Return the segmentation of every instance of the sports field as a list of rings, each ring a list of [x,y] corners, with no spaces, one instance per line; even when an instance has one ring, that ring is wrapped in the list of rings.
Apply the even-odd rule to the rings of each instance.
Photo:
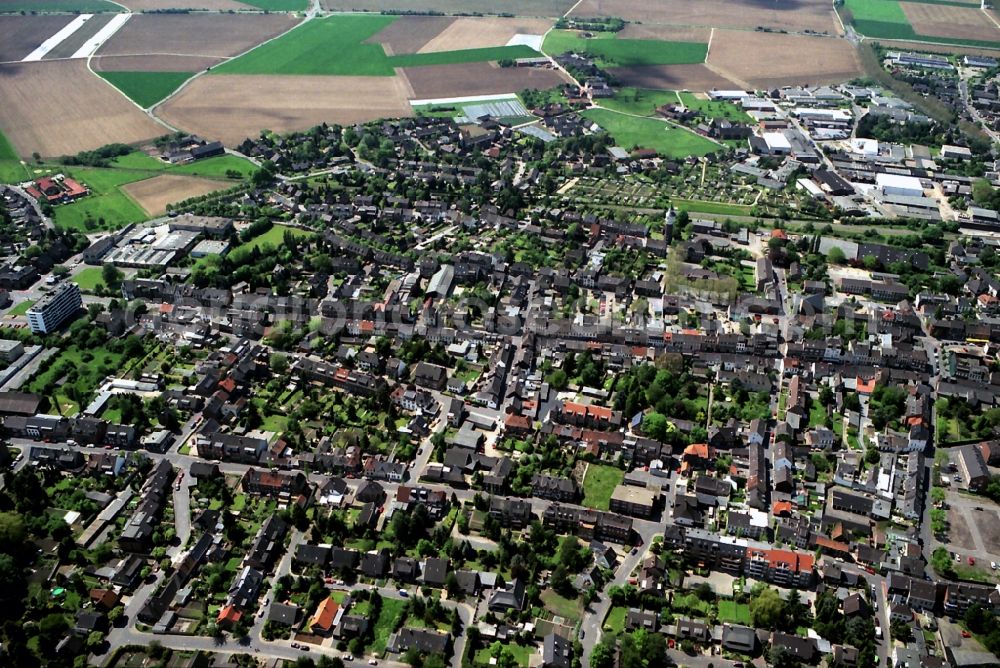
[[[640,148],[652,149],[664,157],[677,158],[706,155],[719,149],[719,146],[703,137],[652,118],[643,118],[627,115],[604,109],[589,109],[581,114],[597,123],[612,136],[619,145],[629,150]]]
[[[100,76],[117,88],[143,108],[150,108],[168,96],[190,77],[191,73],[183,72],[123,72],[99,72]]]
[[[416,67],[489,61],[537,56],[537,52],[527,46],[493,47],[429,53],[405,54],[388,56],[380,44],[364,42],[399,18],[394,16],[368,15],[336,15],[324,19],[311,21],[248,53],[213,69],[212,74],[242,74],[327,75],[356,76],[393,76],[397,67]]]
[[[618,39],[615,33],[593,33],[594,37],[582,38],[576,31],[560,30],[552,30],[546,36],[543,46],[545,53],[555,56],[570,51],[587,54],[596,58],[600,67],[629,67],[659,65],[691,64],[704,62],[707,52],[707,43],[630,39]]]

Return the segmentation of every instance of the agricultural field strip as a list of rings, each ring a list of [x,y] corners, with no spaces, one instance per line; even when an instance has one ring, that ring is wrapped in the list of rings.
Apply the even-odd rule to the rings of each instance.
[[[93,37],[89,40],[74,53],[72,58],[86,58],[92,55],[106,41],[112,37],[133,15],[129,13],[127,14],[117,14]]]
[[[44,41],[33,51],[23,58],[21,62],[30,62],[39,61],[53,49],[69,37],[78,30],[89,20],[95,15],[91,14],[82,14],[74,19],[67,25],[50,37]]]

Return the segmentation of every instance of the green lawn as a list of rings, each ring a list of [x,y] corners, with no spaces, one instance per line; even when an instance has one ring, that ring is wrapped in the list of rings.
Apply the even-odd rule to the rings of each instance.
[[[50,360],[44,371],[35,375],[28,385],[28,391],[55,397],[64,414],[71,415],[79,411],[79,404],[67,394],[67,388],[72,387],[83,403],[89,401],[97,387],[107,375],[117,373],[122,367],[122,354],[113,352],[106,349],[81,350],[74,344],[64,349],[55,357]]]
[[[747,625],[751,624],[751,620],[749,606],[745,604],[741,604],[731,600],[719,600],[718,605],[718,615],[719,621]]]
[[[34,300],[24,300],[17,304],[12,308],[8,311],[8,315],[20,316],[25,315],[28,310],[34,304]]]
[[[559,616],[573,624],[580,620],[582,613],[582,607],[578,598],[569,599],[562,596],[550,589],[545,589],[540,596],[545,608],[555,615]]]
[[[583,485],[584,489],[583,505],[602,510],[607,510],[609,506],[609,500],[614,490],[623,480],[623,471],[616,467],[592,464],[588,466]]]
[[[20,158],[13,146],[2,132],[0,132],[0,182],[19,182],[25,180],[28,176],[25,166],[20,163]]]
[[[616,634],[622,633],[624,629],[628,610],[624,607],[616,606],[610,609],[604,621],[603,629]]]
[[[0,131],[0,160],[9,160],[18,161],[19,157],[13,146],[3,133]]]
[[[124,156],[121,156],[112,161],[113,166],[121,169],[151,171],[163,171],[169,168],[169,164],[156,158],[152,157],[141,151],[134,151]]]
[[[99,285],[104,285],[102,273],[103,273],[102,267],[88,267],[72,277],[72,281],[78,284],[81,290],[85,292],[94,292]]]
[[[557,55],[570,51],[588,54],[596,59],[598,66],[609,67],[629,67],[638,66],[703,63],[707,55],[707,44],[692,42],[677,42],[653,40],[618,39],[615,33],[595,33],[594,37],[586,39],[579,37],[577,31],[553,30],[547,34],[542,48],[546,54]]]
[[[235,262],[242,254],[250,253],[254,248],[262,248],[265,246],[277,247],[283,244],[285,232],[290,232],[296,236],[311,236],[313,233],[303,230],[286,226],[278,225],[274,225],[266,232],[252,239],[236,248],[231,255]]]
[[[208,158],[170,168],[170,173],[204,177],[209,178],[227,178],[226,171],[235,171],[240,173],[242,177],[248,177],[257,169],[254,165],[245,159],[234,155],[227,154]]]
[[[191,77],[193,73],[183,72],[98,72],[102,77],[143,108],[148,108],[153,106],[175,91],[182,83]]]
[[[120,190],[104,195],[91,195],[71,204],[58,206],[54,210],[54,221],[57,227],[65,229],[74,229],[86,232],[99,229],[118,229],[130,223],[141,222],[148,217],[143,209]]]
[[[58,12],[81,13],[114,12],[122,12],[122,7],[105,0],[0,0],[0,13],[37,12]]]
[[[29,173],[23,164],[16,160],[0,160],[0,182],[9,183],[17,183],[25,181],[29,178]]]
[[[525,668],[529,667],[532,656],[537,654],[537,649],[532,647],[510,643],[500,643],[498,640],[491,645],[476,651],[473,661],[475,665],[490,666],[490,661],[498,647],[502,647],[510,652],[518,666]]]
[[[707,139],[691,132],[676,127],[659,120],[650,118],[639,118],[604,109],[588,109],[582,115],[596,122],[613,137],[618,144],[627,149],[640,148],[652,149],[664,157],[677,158],[692,156],[703,156],[718,150],[718,146]]]
[[[381,610],[374,626],[373,633],[374,638],[370,646],[371,652],[376,655],[380,655],[384,652],[388,640],[399,619],[404,613],[407,601],[383,597]]]
[[[751,207],[748,205],[721,203],[702,200],[693,200],[680,198],[676,198],[672,200],[674,206],[692,213],[704,213],[724,215],[749,215]]]
[[[684,105],[688,108],[696,110],[708,117],[748,123],[752,122],[752,118],[736,105],[727,101],[700,99],[694,94],[689,92],[680,92],[679,96]]]
[[[619,112],[643,116],[655,116],[656,109],[666,104],[677,103],[677,95],[672,91],[664,91],[626,87],[617,89],[613,98],[603,99],[599,102],[600,106]]]
[[[485,61],[536,56],[537,52],[526,46],[499,47],[419,54],[387,55],[380,44],[369,44],[364,42],[397,19],[396,16],[344,14],[307,22],[290,32],[240,57],[212,69],[212,73],[232,74],[346,75],[393,76],[395,67],[412,67]]]

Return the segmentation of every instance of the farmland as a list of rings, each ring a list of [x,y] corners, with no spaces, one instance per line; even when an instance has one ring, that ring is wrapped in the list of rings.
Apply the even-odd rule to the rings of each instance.
[[[907,20],[918,35],[988,42],[997,42],[1000,47],[1000,31],[978,7],[964,7],[918,2],[900,2],[899,4]]]
[[[486,47],[495,47],[504,46],[517,34],[535,35],[542,36],[551,26],[551,20],[525,18],[459,17],[419,49],[419,53],[443,52]]]
[[[100,76],[117,88],[144,109],[151,107],[168,96],[190,77],[190,73],[184,72],[101,72]]]
[[[820,37],[716,29],[708,62],[720,72],[729,75],[735,80],[763,88],[808,83],[815,85],[841,82],[861,74],[862,69],[854,48],[845,40]],[[796,53],[795,59],[786,56],[790,53]]]
[[[470,65],[445,65],[434,67],[406,68],[403,72],[412,90],[413,97],[417,99],[429,99],[517,92],[526,88],[545,90],[566,82],[559,71],[551,69],[525,68],[502,68],[489,63],[475,63]]]
[[[628,149],[639,147],[652,149],[666,157],[686,157],[690,155],[705,155],[718,149],[717,145],[705,138],[655,119],[630,116],[603,109],[592,109],[582,112],[584,116],[596,122],[612,136],[618,144]]]
[[[668,65],[622,68],[612,68],[608,71],[624,86],[628,87],[665,90],[688,90],[703,91],[736,87],[735,83],[702,64],[689,64],[687,65]],[[710,58],[714,55],[714,48]]]
[[[83,59],[47,62],[0,65],[0,76],[4,81],[4,104],[0,106],[0,128],[23,157],[37,152],[44,156],[58,156],[95,148],[113,142],[134,143],[150,139],[163,134],[163,128],[143,113],[111,87],[89,72]],[[51,104],[51,91],[59,91],[59,104]]]
[[[869,37],[902,40],[916,40],[940,43],[997,48],[1000,44],[1000,32],[984,14],[976,8],[933,3],[917,2],[902,3],[895,0],[844,0],[845,18],[850,19],[857,31]]]
[[[381,44],[385,52],[390,55],[419,52],[427,43],[434,39],[452,24],[456,19],[451,17],[435,16],[403,16],[389,24],[367,39],[368,43]]]
[[[221,181],[176,174],[162,174],[158,176],[122,186],[122,190],[130,197],[150,216],[157,216],[165,213],[168,205],[230,187],[231,184]]]
[[[490,0],[321,0],[321,5],[325,10],[364,11],[377,12],[388,11],[454,14],[497,14],[498,5]],[[574,4],[576,0],[509,0],[501,6],[504,13],[519,16],[533,16],[556,17],[564,15]]]
[[[144,55],[154,58],[162,54],[185,54],[192,56],[223,58],[237,55],[259,44],[288,30],[296,25],[297,19],[287,15],[240,15],[151,14],[135,16],[98,50],[98,56],[129,56]]]
[[[29,12],[56,12],[79,13],[120,12],[121,8],[115,4],[106,0],[0,0],[0,12],[6,13]]]
[[[295,30],[213,70],[214,74],[271,74],[365,76],[393,76],[395,67],[412,67],[486,61],[537,55],[534,50],[524,46],[482,48],[430,53],[387,55],[381,45],[365,42],[398,18],[391,16],[337,15],[304,24]]]
[[[583,0],[573,8],[572,16],[581,17],[609,16],[646,24],[659,24],[687,26],[727,27],[755,30],[758,26],[793,31],[811,30],[822,33],[834,33],[837,29],[831,4],[820,0],[806,0],[790,4],[759,3],[752,0],[701,0],[697,3],[686,0],[660,0],[656,2],[635,2],[631,0]]]
[[[407,99],[410,92],[403,77],[338,77],[222,76],[200,77],[169,100],[156,108],[158,116],[177,126],[204,136],[219,139],[231,146],[248,137],[255,137],[264,129],[281,132],[308,128],[323,122],[350,123],[384,117],[412,116]],[[260,90],[269,90],[269,95],[261,96]]]
[[[1,15],[0,20],[0,62],[20,60],[33,51],[39,44],[69,23],[72,17],[68,16],[31,16]]]
[[[545,38],[543,49],[548,55],[556,55],[570,51],[589,54],[597,59],[599,65],[606,67],[628,67],[658,65],[693,64],[704,62],[707,52],[707,44],[692,42],[674,42],[655,40],[617,39],[614,33],[596,33],[595,37],[586,39],[579,37],[575,31],[553,30]]]

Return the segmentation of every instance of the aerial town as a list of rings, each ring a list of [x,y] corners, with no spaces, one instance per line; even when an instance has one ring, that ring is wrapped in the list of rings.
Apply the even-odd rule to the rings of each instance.
[[[103,0],[1,1],[0,144],[0,666],[28,667],[485,668],[974,668],[1000,665],[1000,32],[989,5],[871,0],[897,9],[899,21],[857,0],[822,7],[838,28],[816,29],[814,9],[753,10],[739,31],[704,7],[708,45],[699,53],[702,24],[672,15],[691,0],[665,0],[663,13],[625,1],[516,0],[500,18],[471,1],[468,17],[449,0],[428,0],[406,13],[379,0],[133,1],[107,9]],[[87,127],[70,104],[61,126],[23,126],[20,76],[48,68],[85,72],[153,128],[114,115],[122,134]],[[363,99],[370,79],[407,79],[409,103],[347,112],[336,104],[282,117],[284,80],[350,79]],[[735,31],[749,44],[823,43],[829,59],[756,74],[721,60]],[[252,110],[232,96],[232,123],[204,107],[205,123],[176,121],[194,91],[241,76],[274,88]],[[154,72],[137,34],[155,23],[162,42],[172,21],[178,45]],[[419,91],[451,89],[441,67],[494,70],[489,90],[463,79],[470,96]],[[300,49],[342,47],[342,63],[308,62],[282,41],[298,32]],[[218,45],[184,32],[188,18],[222,29]]]

